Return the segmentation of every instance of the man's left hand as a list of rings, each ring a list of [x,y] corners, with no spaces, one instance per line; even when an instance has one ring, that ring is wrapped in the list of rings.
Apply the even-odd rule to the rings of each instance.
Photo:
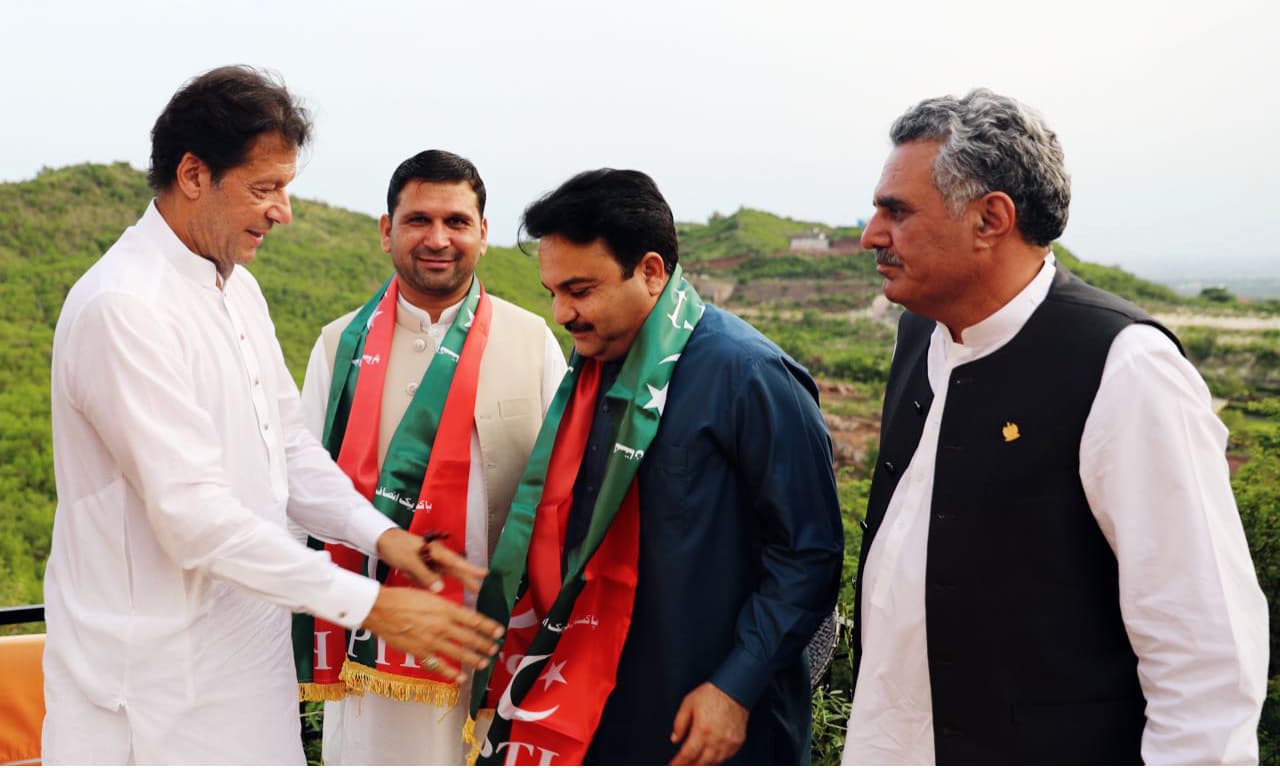
[[[477,592],[487,571],[471,563],[440,541],[433,541],[428,545],[433,565],[429,567],[424,563],[420,553],[425,539],[397,527],[393,527],[386,530],[377,540],[378,557],[388,565],[403,572],[419,585],[437,593],[444,588],[443,575],[458,579],[466,589]]]
[[[676,714],[671,739],[673,743],[684,743],[672,761],[670,765],[712,765],[720,763],[735,755],[745,740],[749,711],[708,681],[696,688],[684,698]]]

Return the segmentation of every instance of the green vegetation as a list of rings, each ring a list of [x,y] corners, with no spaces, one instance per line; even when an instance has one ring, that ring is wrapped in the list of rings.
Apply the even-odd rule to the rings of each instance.
[[[816,376],[878,386],[874,399],[878,402],[888,371],[895,335],[891,326],[866,319],[826,315],[809,309],[798,315],[773,313],[750,317],[752,323],[767,336],[785,349]]]
[[[734,269],[734,274],[740,281],[747,282],[766,278],[785,279],[860,279],[879,285],[880,279],[876,271],[874,259],[867,253],[824,256],[803,254],[790,254],[773,257],[753,257],[745,261]]]
[[[0,185],[0,606],[39,603],[55,503],[49,423],[49,363],[54,323],[68,288],[141,213],[151,196],[141,173],[123,164],[47,169],[32,181]],[[788,236],[818,228],[832,239],[858,236],[858,230],[784,218],[745,208],[729,216],[715,216],[706,224],[679,224],[683,262],[696,274],[707,261],[743,256],[742,262],[707,273],[734,290],[726,302],[842,394],[824,397],[823,405],[837,439],[853,440],[837,473],[846,534],[844,574],[839,604],[846,616],[851,611],[863,513],[876,454],[874,435],[894,338],[892,314],[866,312],[881,282],[868,255],[785,255]],[[1233,487],[1262,587],[1272,608],[1271,691],[1259,730],[1263,763],[1280,762],[1280,645],[1280,472],[1280,330],[1263,327],[1227,330],[1204,325],[1178,329],[1191,360],[1199,367],[1215,397],[1229,401],[1221,416],[1232,432]],[[362,303],[390,272],[372,217],[297,199],[294,224],[268,236],[252,270],[267,296],[288,365],[299,380],[319,327]],[[1116,268],[1087,263],[1055,245],[1059,260],[1079,276],[1156,312],[1171,311],[1218,316],[1280,310],[1280,302],[1243,302],[1217,289],[1189,299]],[[815,696],[814,762],[838,763],[848,711],[852,672],[846,628],[827,684]],[[515,248],[492,248],[480,262],[479,273],[490,291],[549,318],[551,302],[538,282],[536,260]],[[837,426],[842,422],[874,425],[860,431]]]
[[[713,214],[707,224],[677,223],[677,229],[680,240],[681,260],[692,269],[705,262],[726,257],[745,256],[770,256],[787,250],[790,236],[817,229],[827,233],[830,238],[856,237],[861,231],[850,227],[835,228],[820,223],[795,220],[748,208],[742,208],[728,216]]]

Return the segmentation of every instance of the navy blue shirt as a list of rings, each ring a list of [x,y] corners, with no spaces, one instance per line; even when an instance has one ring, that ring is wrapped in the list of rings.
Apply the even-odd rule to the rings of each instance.
[[[617,684],[608,701],[585,762],[608,764],[667,764],[678,750],[669,740],[676,712],[685,695],[708,680],[751,711],[745,743],[729,764],[796,764],[809,762],[810,693],[805,644],[836,600],[842,560],[843,538],[828,434],[817,405],[817,387],[805,370],[748,324],[724,311],[709,305],[676,365],[658,432],[639,469],[640,529],[638,580],[632,623],[619,664]],[[601,397],[574,491],[564,550],[572,549],[584,535],[604,471],[609,410],[622,407]],[[618,364],[603,369],[602,393],[617,376]]]

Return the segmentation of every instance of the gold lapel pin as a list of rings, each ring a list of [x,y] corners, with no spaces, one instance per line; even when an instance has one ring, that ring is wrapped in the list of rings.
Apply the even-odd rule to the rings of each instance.
[[[1012,422],[1006,422],[1002,430],[1002,434],[1005,442],[1011,442],[1019,439],[1021,435],[1017,424]]]

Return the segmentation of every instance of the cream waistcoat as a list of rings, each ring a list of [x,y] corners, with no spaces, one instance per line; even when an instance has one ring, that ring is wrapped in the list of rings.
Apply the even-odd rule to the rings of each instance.
[[[543,375],[546,326],[543,319],[502,299],[490,296],[493,306],[492,322],[481,366],[475,410],[475,428],[479,439],[488,509],[487,527],[488,553],[492,556],[513,497],[541,424]],[[381,467],[390,440],[414,394],[399,385],[405,380],[421,381],[438,344],[422,329],[418,320],[398,311],[384,389],[379,431],[379,463]],[[322,336],[328,368],[332,372],[340,336],[355,315],[354,311],[323,327]]]

